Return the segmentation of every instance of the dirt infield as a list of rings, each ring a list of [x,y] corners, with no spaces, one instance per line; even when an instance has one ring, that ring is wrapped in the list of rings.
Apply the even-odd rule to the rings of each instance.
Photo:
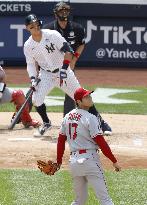
[[[116,86],[147,86],[147,69],[132,69],[120,68],[116,69],[108,68],[97,68],[99,69],[91,68],[86,68],[84,69],[76,69],[75,73],[77,77],[81,84],[82,85],[96,85],[101,86],[105,85],[105,86],[109,85]],[[29,81],[28,75],[26,69],[20,68],[15,69],[8,67],[10,68],[6,68],[7,79],[7,83],[20,84],[28,83]]]
[[[17,125],[13,131],[10,131],[7,129],[12,115],[12,113],[0,113],[3,122],[0,128],[0,141],[1,139],[0,148],[0,168],[9,168],[11,167],[16,168],[26,167],[24,168],[36,167],[36,159],[56,159],[56,143],[58,134],[59,126],[61,122],[62,118],[62,113],[48,113],[53,123],[53,128],[48,132],[46,137],[39,138],[33,137],[34,129],[32,128],[28,129],[24,129],[22,125]],[[105,137],[114,152],[119,159],[120,163],[123,168],[146,168],[147,152],[147,142],[146,138],[147,134],[147,128],[146,124],[147,120],[147,116],[143,116],[139,115],[138,116],[124,115],[106,115],[106,114],[102,116],[112,125],[113,131],[113,136]],[[101,155],[103,163],[105,168],[112,168],[111,162],[102,155]],[[63,164],[66,169],[67,167],[69,154],[68,145],[67,147]],[[38,113],[32,113],[32,115],[35,119],[39,119]],[[137,122],[141,122],[140,124]]]
[[[46,137],[38,138],[33,137],[34,129],[32,128],[28,129],[24,129],[22,125],[17,125],[13,131],[10,131],[7,129],[12,115],[12,113],[0,113],[0,141],[1,139],[0,148],[0,168],[36,168],[36,159],[56,159],[56,144],[58,133],[59,128],[62,118],[62,113],[48,113],[53,123],[53,127]],[[146,124],[147,120],[147,116],[135,115],[137,116],[125,115],[111,115],[103,114],[104,119],[107,120],[113,129],[113,136],[105,137],[114,152],[118,158],[123,169],[124,168],[147,168],[146,162],[147,160],[147,128]],[[117,70],[107,69],[103,69],[93,70],[95,69],[87,70],[77,70],[76,73],[77,77],[79,78],[82,85],[85,84],[89,85],[94,84],[100,86],[104,85],[121,86],[146,86],[147,82],[146,78],[147,74],[147,70],[130,70],[124,69]],[[20,69],[12,70],[14,69],[6,69],[7,77],[7,83],[13,83],[18,84],[27,83],[29,79],[28,79],[27,75],[26,70]],[[107,159],[100,153],[102,161],[104,168],[108,168],[112,169],[111,162]],[[64,158],[63,165],[64,168],[67,168],[69,154],[68,145],[66,151]],[[33,118],[41,120],[40,119],[37,113],[32,113]]]

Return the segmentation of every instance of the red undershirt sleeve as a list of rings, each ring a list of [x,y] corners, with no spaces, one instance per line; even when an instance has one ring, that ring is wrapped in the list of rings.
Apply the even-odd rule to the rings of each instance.
[[[58,164],[62,164],[62,160],[65,149],[65,143],[67,139],[66,135],[60,134],[59,135],[57,145],[57,162]]]
[[[111,150],[109,146],[102,135],[97,135],[97,136],[93,138],[93,139],[97,144],[101,150],[104,155],[108,158],[114,163],[118,162],[117,161]]]

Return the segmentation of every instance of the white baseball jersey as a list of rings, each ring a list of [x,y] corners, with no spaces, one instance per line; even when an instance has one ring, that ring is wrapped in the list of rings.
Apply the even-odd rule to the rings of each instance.
[[[72,70],[70,69],[67,70],[67,76],[66,83],[64,83],[61,88],[60,85],[60,68],[62,67],[64,58],[64,53],[59,50],[63,47],[63,43],[67,41],[63,38],[59,32],[53,30],[43,29],[42,32],[42,38],[40,42],[37,42],[33,40],[32,36],[30,36],[28,40],[25,42],[24,47],[24,53],[26,57],[27,66],[27,70],[30,77],[34,76],[35,78],[37,75],[36,62],[40,67],[39,76],[41,80],[37,87],[36,92],[33,93],[33,95],[32,99],[35,106],[39,106],[43,104],[44,102],[45,97],[54,87],[58,87],[60,88],[72,98],[73,98],[74,93],[77,88],[81,87]],[[55,71],[57,68],[57,72],[53,73],[47,71]]]
[[[24,47],[24,53],[26,57],[27,69],[30,77],[33,76],[37,77],[35,76],[37,75],[35,63],[37,62],[40,67],[44,70],[48,70],[52,71],[58,68],[61,68],[61,66],[63,62],[64,56],[64,52],[60,52],[60,50],[63,46],[63,43],[67,41],[62,37],[60,33],[54,30],[44,29],[42,29],[42,38],[40,42],[37,42],[33,40],[32,36],[30,36],[28,40],[25,42]]]
[[[85,110],[76,108],[66,115],[63,120],[60,131],[60,133],[65,135],[67,136],[67,140],[69,144],[70,148],[71,151],[75,151],[77,150],[84,149],[89,150],[98,149],[98,145],[96,144],[92,138],[93,138],[102,133],[100,126],[96,117],[92,114]]]

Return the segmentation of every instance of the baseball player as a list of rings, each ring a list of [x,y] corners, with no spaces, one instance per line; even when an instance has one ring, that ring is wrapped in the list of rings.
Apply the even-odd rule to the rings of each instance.
[[[76,198],[71,205],[82,205],[86,204],[88,184],[91,185],[95,192],[96,196],[100,201],[101,205],[114,205],[114,204],[109,196],[106,184],[102,167],[100,161],[98,150],[100,148],[104,155],[111,160],[116,171],[120,171],[120,167],[118,164],[116,159],[107,143],[103,137],[99,122],[95,116],[88,112],[89,109],[93,104],[91,96],[92,91],[89,91],[82,88],[78,88],[73,95],[77,105],[77,108],[68,113],[64,118],[60,130],[57,146],[57,163],[59,168],[62,163],[62,159],[64,152],[66,139],[68,142],[71,153],[70,156],[70,161],[69,159],[71,172],[73,178],[74,188]]]
[[[5,79],[6,81],[6,75],[4,70],[0,65],[0,104],[11,102],[12,104],[13,102],[16,107],[16,112],[18,111],[25,101],[25,96],[22,90],[12,90],[7,87],[6,84]],[[25,127],[29,127],[32,126],[36,128],[36,127],[40,126],[40,125],[39,121],[35,120],[32,119],[29,113],[29,107],[27,104],[23,111],[20,117],[20,121],[22,122]]]
[[[31,14],[26,17],[25,22],[26,27],[27,31],[29,31],[31,35],[24,45],[24,53],[26,57],[27,66],[27,70],[33,86],[34,87],[36,76],[37,78],[38,72],[37,74],[36,64],[39,65],[40,69],[39,73],[40,83],[36,86],[35,90],[36,90],[33,94],[32,99],[37,111],[43,120],[43,124],[34,135],[39,136],[44,135],[45,132],[51,128],[51,122],[48,117],[46,111],[46,107],[44,103],[45,96],[55,87],[59,87],[73,99],[74,97],[74,93],[77,88],[81,87],[73,72],[70,68],[70,64],[73,53],[72,49],[67,42],[64,37],[62,37],[60,33],[54,30],[45,29],[41,29],[42,23],[34,14]],[[97,109],[93,106],[89,109],[92,114],[98,115]]]
[[[70,63],[70,67],[74,72],[76,63],[83,51],[85,46],[85,32],[83,26],[78,23],[71,21],[70,18],[71,9],[70,5],[64,2],[65,1],[61,1],[55,5],[54,11],[55,17],[56,19],[48,24],[44,25],[43,28],[46,29],[56,30],[65,38],[67,42],[69,42],[75,54],[73,55]],[[66,94],[65,93],[64,108],[64,116],[73,109],[75,108],[75,103],[73,99],[71,98]],[[112,134],[112,130],[110,126],[103,120],[101,116],[100,115],[102,129],[105,134],[110,135]],[[92,112],[95,112],[95,110],[92,110]],[[97,113],[98,115],[100,114],[98,113]]]

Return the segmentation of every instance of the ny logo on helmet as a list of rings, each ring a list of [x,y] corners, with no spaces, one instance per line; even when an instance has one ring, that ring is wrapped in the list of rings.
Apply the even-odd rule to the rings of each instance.
[[[55,49],[54,44],[52,42],[49,47],[47,44],[45,47],[47,49],[48,53],[53,52]]]

